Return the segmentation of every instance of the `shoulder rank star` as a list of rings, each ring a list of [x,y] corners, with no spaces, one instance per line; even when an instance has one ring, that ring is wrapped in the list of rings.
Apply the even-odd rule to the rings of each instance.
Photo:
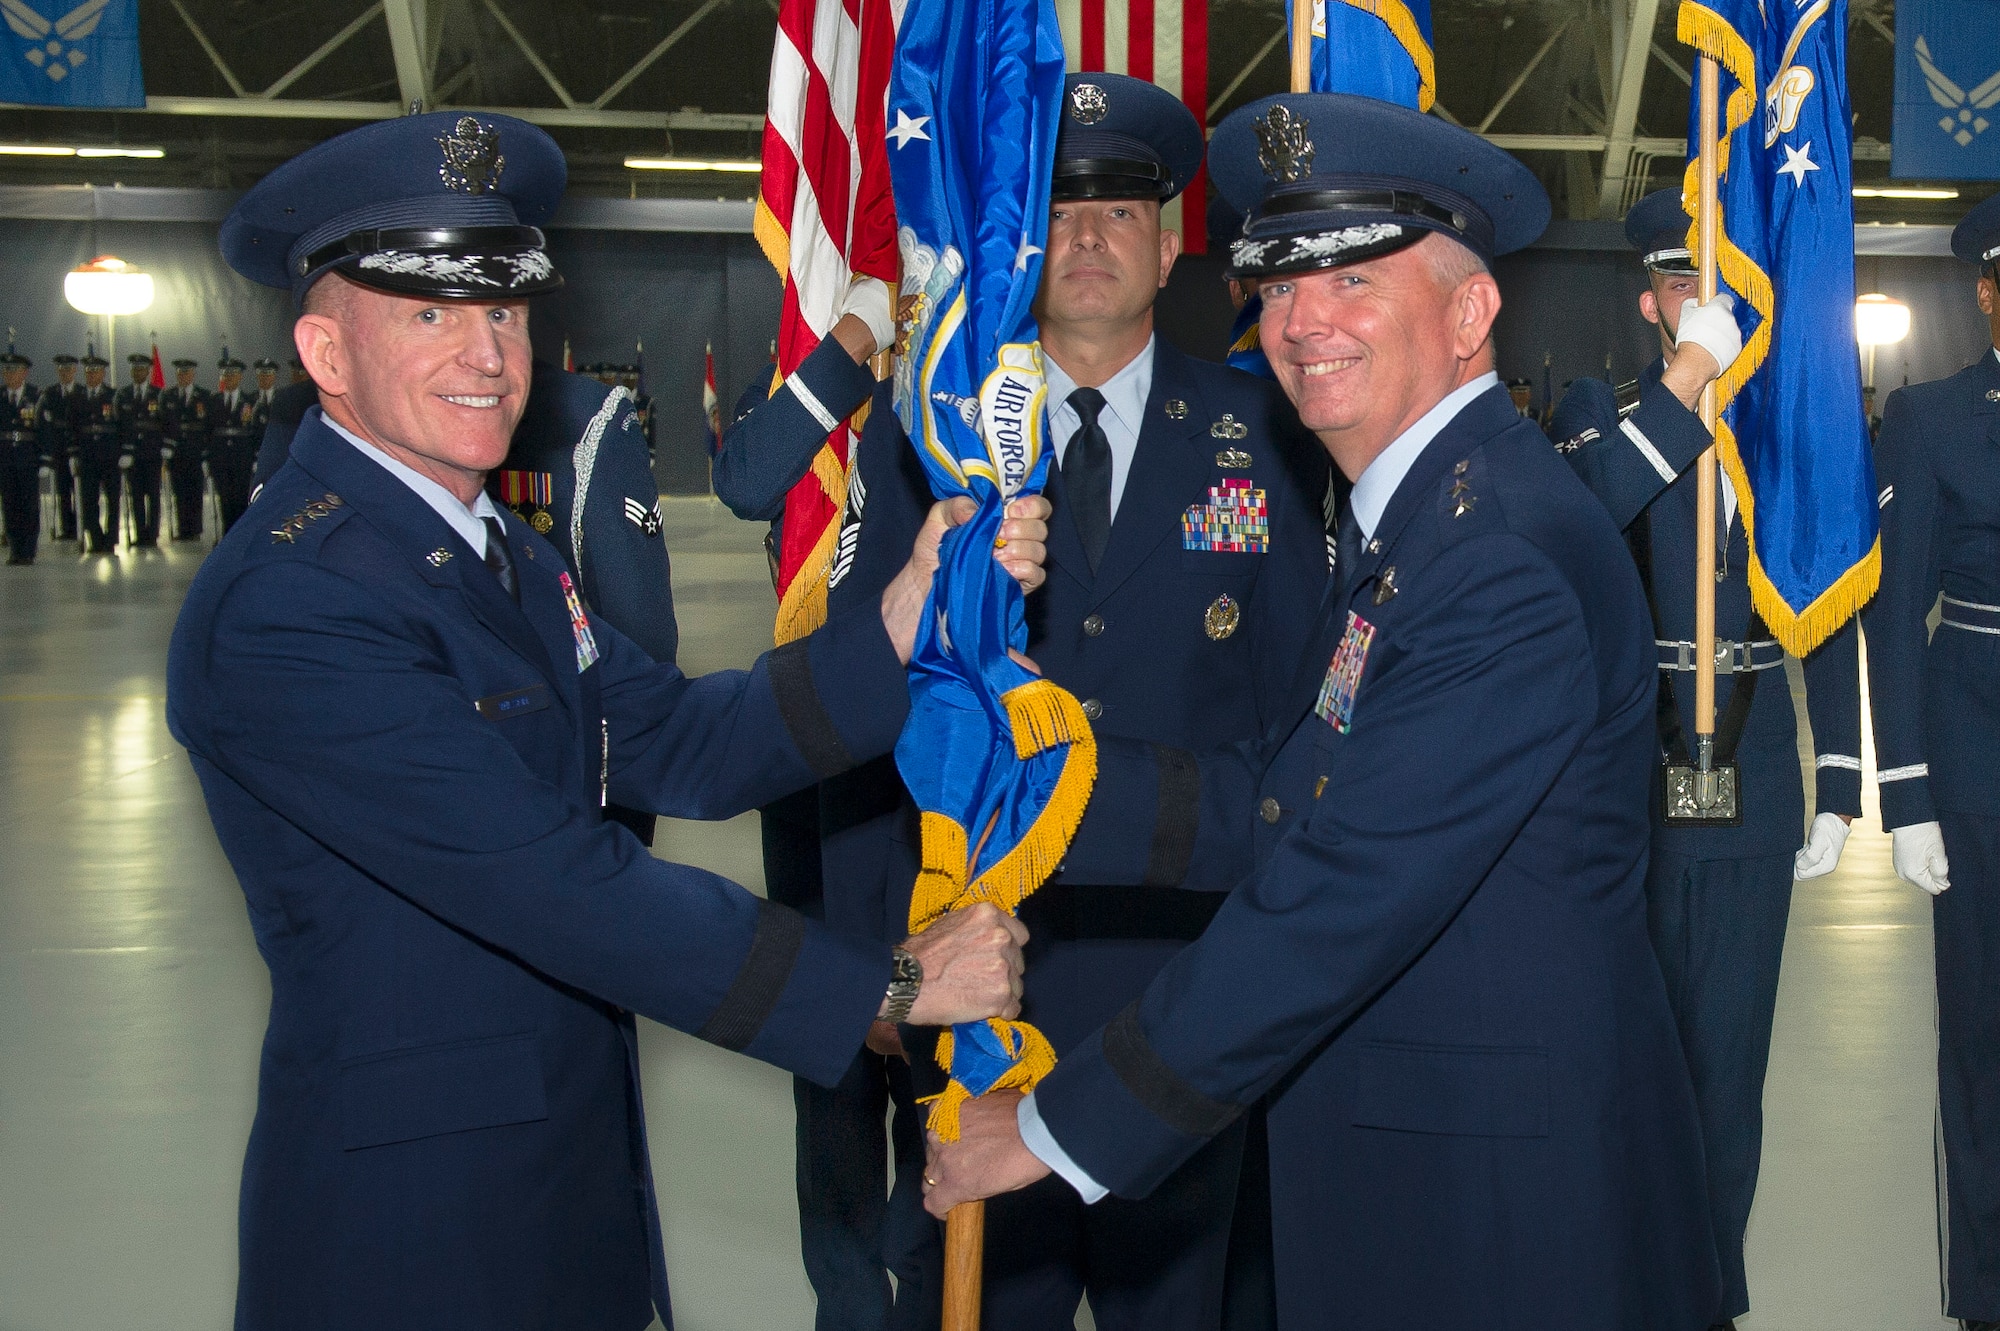
[[[296,542],[296,537],[309,525],[327,516],[343,505],[344,500],[329,491],[321,499],[312,501],[271,532],[273,544]]]
[[[623,502],[625,516],[642,530],[647,539],[657,536],[663,528],[663,514],[660,500],[656,498],[652,506],[648,508],[632,497],[626,496]]]
[[[1452,487],[1447,497],[1454,502],[1452,518],[1461,518],[1477,504],[1477,498],[1465,478],[1469,468],[1469,462],[1462,460],[1454,465]]]

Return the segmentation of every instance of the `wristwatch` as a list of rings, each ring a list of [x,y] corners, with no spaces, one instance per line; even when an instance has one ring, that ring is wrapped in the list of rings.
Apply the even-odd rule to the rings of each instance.
[[[886,1008],[881,1019],[895,1025],[906,1020],[916,1000],[923,980],[923,969],[919,959],[900,945],[892,949],[894,969],[886,993]]]

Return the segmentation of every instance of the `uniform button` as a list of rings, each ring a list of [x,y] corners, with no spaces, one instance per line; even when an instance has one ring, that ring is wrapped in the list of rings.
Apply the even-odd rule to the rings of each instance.
[[[1105,623],[1101,615],[1094,613],[1086,617],[1081,626],[1086,636],[1094,638],[1101,635],[1105,628]]]
[[[1091,698],[1083,701],[1081,705],[1082,712],[1086,719],[1094,722],[1101,717],[1104,708],[1098,699]]]
[[[1261,802],[1259,808],[1260,817],[1268,824],[1274,825],[1280,820],[1282,813],[1281,807],[1276,799],[1271,797],[1266,797]]]

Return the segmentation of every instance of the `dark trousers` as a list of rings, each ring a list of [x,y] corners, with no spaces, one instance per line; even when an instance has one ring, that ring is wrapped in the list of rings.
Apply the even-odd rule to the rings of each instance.
[[[136,543],[147,547],[157,543],[161,522],[162,461],[156,454],[149,456],[141,451],[128,473]]]
[[[2000,1320],[2000,818],[1942,811],[1939,819],[1950,867],[1950,888],[1935,899],[1933,909],[1939,1039],[1939,1107],[1941,1134],[1938,1163],[1947,1316],[1978,1321]]]
[[[177,449],[175,457],[167,461],[166,467],[174,498],[175,516],[173,536],[174,540],[195,540],[204,533],[204,481],[198,449]]]
[[[57,513],[55,530],[51,535],[51,540],[76,540],[78,535],[78,518],[75,479],[70,470],[67,453],[59,447],[53,463],[55,496]]]
[[[0,510],[3,510],[10,562],[27,563],[35,559],[41,522],[39,479],[39,460],[31,459],[26,462],[0,461]]]
[[[1081,1300],[1087,1296],[1099,1331],[1215,1331],[1222,1325],[1226,1268],[1234,1204],[1242,1168],[1246,1125],[1242,1118],[1204,1146],[1143,1201],[1107,1197],[1089,1207],[1066,1181],[1052,1174],[1025,1189],[987,1201],[983,1325],[1015,1331],[1071,1331]]]
[[[1649,925],[1694,1086],[1703,1137],[1711,1211],[1724,1290],[1721,1317],[1734,1318],[1750,1309],[1742,1247],[1760,1166],[1763,1092],[1792,886],[1793,856],[1789,853],[1731,860],[1696,860],[1655,851],[1647,879]]]
[[[227,532],[248,508],[254,465],[254,442],[244,441],[240,443],[219,444],[211,450],[209,458],[210,475],[217,496],[223,532]]]
[[[114,551],[120,539],[121,499],[120,472],[116,464],[117,454],[100,459],[86,455],[81,459],[77,476],[77,500],[82,533],[90,553],[108,553]]]

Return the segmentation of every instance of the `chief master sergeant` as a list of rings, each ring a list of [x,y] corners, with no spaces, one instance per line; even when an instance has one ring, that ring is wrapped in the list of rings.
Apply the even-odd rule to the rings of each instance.
[[[560,282],[534,224],[554,211],[565,177],[560,150],[541,130],[503,116],[424,115],[377,123],[325,142],[269,174],[238,203],[220,233],[231,266],[301,303],[294,338],[327,404],[307,413],[290,462],[204,564],[189,592],[170,648],[168,721],[191,757],[271,971],[273,999],[242,1189],[238,1328],[638,1328],[670,1314],[636,1073],[635,1011],[812,1076],[837,1078],[877,1016],[938,1023],[1017,1009],[1020,926],[982,907],[905,947],[838,936],[704,872],[656,860],[601,814],[607,798],[686,816],[726,816],[889,748],[908,708],[903,669],[944,528],[968,506],[940,507],[906,569],[879,603],[741,671],[690,680],[585,612],[555,550],[481,492],[485,473],[503,459],[530,380],[526,298]],[[1045,505],[1021,504],[996,557],[1028,586],[1039,582]]]

